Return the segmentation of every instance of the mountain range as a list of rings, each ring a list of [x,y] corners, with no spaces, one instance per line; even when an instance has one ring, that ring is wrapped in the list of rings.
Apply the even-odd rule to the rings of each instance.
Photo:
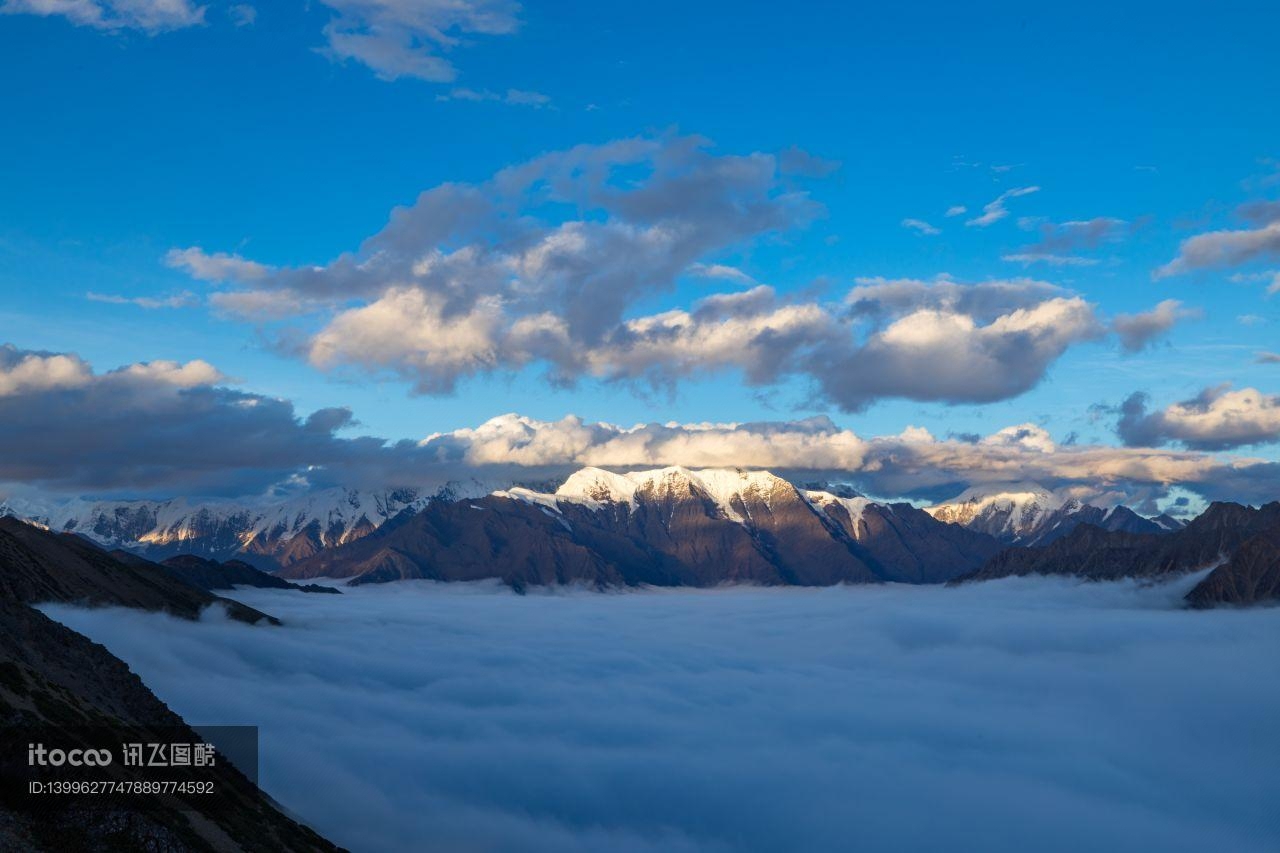
[[[895,581],[925,583],[945,581],[979,566],[1000,549],[999,543],[987,535],[940,522],[910,504],[878,504],[848,492],[804,489],[768,472],[671,468],[620,474],[589,467],[576,472],[552,493],[515,488],[472,499],[430,502],[418,512],[402,516],[363,538],[282,567],[281,574],[288,578],[343,577],[360,584],[416,577],[458,581],[494,576],[516,586],[544,583],[711,585],[728,582],[817,585],[845,582]]]
[[[11,498],[0,503],[0,515],[12,515],[58,531],[76,533],[105,547],[125,549],[157,561],[180,555],[192,555],[215,560],[237,559],[262,569],[276,569],[325,549],[359,539],[400,513],[417,509],[434,499],[454,499],[485,494],[494,486],[462,481],[429,492],[410,488],[364,491],[341,488],[329,488],[281,499],[192,501],[188,499],[108,501],[54,501]]]
[[[1080,524],[1089,524],[1107,530],[1137,533],[1161,533],[1180,529],[1186,522],[1164,514],[1149,519],[1120,504],[1104,508],[1085,503],[1075,498],[1054,493],[1036,484],[1011,484],[997,487],[983,486],[971,488],[952,500],[926,509],[929,514],[941,521],[957,524],[991,535],[1005,545],[1037,546],[1047,544],[1067,534]]]
[[[1063,573],[1092,578],[1146,576],[1225,565],[1196,594],[1197,605],[1268,599],[1268,537],[1264,535],[1236,559],[1236,550],[1263,531],[1249,520],[1257,510],[1219,503],[1190,524],[1166,515],[1147,518],[1122,505],[1099,507],[1029,482],[970,489],[952,500],[922,509],[907,503],[877,502],[841,485],[796,482],[761,470],[668,468],[622,473],[584,467],[552,487],[506,486],[471,481],[434,489],[393,489],[377,492],[331,489],[279,502],[126,501],[49,504],[9,502],[0,508],[58,531],[74,533],[127,558],[163,562],[169,573],[209,590],[328,577],[359,584],[418,578],[445,580],[499,579],[515,587],[574,582],[597,586],[648,584],[705,586],[738,582],[798,585],[887,582],[934,583],[1032,573]],[[1174,560],[1162,558],[1171,543],[1196,543]],[[1213,517],[1236,512],[1217,526],[1234,532],[1209,537]]]

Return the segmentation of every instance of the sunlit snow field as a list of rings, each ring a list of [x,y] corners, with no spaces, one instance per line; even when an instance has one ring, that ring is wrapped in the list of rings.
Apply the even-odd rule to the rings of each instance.
[[[1175,608],[1187,582],[1161,587],[1035,579],[946,588],[724,589],[708,591],[542,592],[519,596],[497,586],[410,582],[353,589],[338,597],[252,589],[234,597],[286,620],[286,628],[250,628],[212,615],[199,625],[132,611],[44,607],[51,616],[101,642],[131,665],[163,700],[194,724],[259,724],[264,788],[328,837],[357,851],[447,850],[508,851],[1057,850],[1276,851],[1280,843],[1280,609],[1190,612]]]

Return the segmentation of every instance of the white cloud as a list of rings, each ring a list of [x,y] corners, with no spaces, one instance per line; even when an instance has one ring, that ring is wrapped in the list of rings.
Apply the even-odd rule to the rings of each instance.
[[[536,108],[548,107],[551,103],[551,97],[538,92],[514,89],[508,89],[504,92],[497,92],[489,90],[478,90],[462,87],[451,89],[448,93],[437,96],[437,100],[444,101],[496,102],[516,106],[524,106]]]
[[[100,373],[75,355],[22,351],[9,346],[0,348],[0,422],[5,424],[9,451],[0,456],[0,481],[63,492],[167,497],[258,493],[287,481],[315,485],[436,487],[450,481],[476,479],[505,487],[515,481],[561,477],[586,464],[616,469],[669,466],[766,468],[850,481],[872,494],[934,500],[950,498],[965,485],[1031,480],[1050,488],[1073,487],[1147,502],[1179,486],[1211,499],[1270,500],[1280,483],[1278,466],[1256,459],[1222,459],[1203,452],[1056,444],[1045,429],[1028,424],[1008,427],[980,440],[939,439],[913,426],[896,435],[863,437],[824,418],[754,423],[650,423],[627,427],[569,417],[553,422],[506,414],[477,426],[434,434],[418,442],[336,436],[355,423],[351,411],[326,408],[301,419],[288,401],[230,389],[223,373],[204,361],[139,363]],[[760,372],[774,367],[757,352],[758,366],[732,352],[738,325],[768,321],[775,330],[810,321],[790,307],[738,315],[730,304],[690,318],[663,318],[678,329],[671,345],[677,360],[691,343],[680,323],[726,323],[728,331],[705,330],[697,358],[735,359]],[[651,352],[643,348],[609,354],[609,369],[644,371]],[[1007,314],[989,324],[1036,325],[1059,314],[1059,306],[1038,306],[1019,318]],[[484,357],[464,323],[451,347],[459,362]],[[1153,434],[1150,444],[1167,440],[1167,435]]]
[[[164,701],[188,719],[261,726],[261,781],[267,793],[339,844],[376,853],[420,849],[646,853],[804,851],[890,850],[914,853],[973,845],[991,853],[1125,850],[1265,852],[1277,847],[1274,788],[1280,682],[1258,674],[1273,671],[1280,624],[1270,611],[1185,613],[1177,605],[1187,581],[1166,585],[1013,579],[956,588],[735,589],[601,594],[569,590],[519,596],[495,586],[407,582],[325,596],[273,591],[243,591],[236,596],[285,620],[282,629],[258,629],[212,617],[196,624],[145,612],[49,606],[44,611],[121,656]]]
[[[1119,338],[1123,349],[1130,352],[1137,352],[1144,349],[1183,320],[1203,318],[1203,312],[1199,309],[1184,307],[1180,300],[1168,299],[1160,302],[1150,311],[1132,314],[1121,314],[1116,316],[1112,323],[1112,328]]]
[[[368,66],[382,79],[393,80],[404,77],[447,83],[456,80],[457,70],[444,54],[463,44],[468,37],[508,35],[518,30],[520,5],[512,0],[319,0],[335,13],[323,31],[329,43],[326,52],[335,60],[353,60]]]
[[[1099,262],[1095,259],[1076,256],[1036,252],[1020,252],[1000,256],[1002,260],[1008,262],[1020,263],[1025,266],[1037,263],[1043,263],[1053,266],[1061,267],[1068,266],[1093,266]]]
[[[865,438],[824,418],[768,423],[639,424],[631,427],[587,422],[575,417],[546,421],[511,414],[495,418],[479,426],[428,436],[420,445],[432,458],[481,469],[507,464],[540,471],[568,471],[587,465],[620,470],[669,466],[765,468],[780,472],[816,472],[852,482],[869,494],[935,499],[949,499],[968,485],[1035,480],[1049,488],[1076,487],[1083,498],[1091,494],[1123,495],[1134,504],[1149,501],[1180,485],[1212,499],[1271,500],[1280,476],[1274,465],[1257,460],[1222,460],[1201,452],[1090,445],[1056,445],[1045,430],[1030,423],[1004,428],[978,441],[938,438],[911,426],[900,434]]]
[[[217,252],[209,254],[197,246],[183,249],[172,249],[167,252],[164,260],[167,266],[184,271],[194,279],[215,282],[231,282],[246,283],[263,280],[272,272],[272,267],[253,261],[247,260],[236,254]]]
[[[987,227],[994,223],[1007,217],[1009,213],[1005,203],[1010,199],[1027,195],[1040,191],[1040,186],[1029,186],[1007,190],[988,204],[984,205],[982,214],[965,222],[966,226]]]
[[[834,358],[825,358],[815,376],[827,398],[852,411],[883,397],[903,397],[916,400],[950,402],[988,402],[1019,395],[1037,384],[1056,360],[1072,345],[1099,338],[1104,334],[1093,306],[1078,297],[1054,297],[1030,306],[1015,308],[988,319],[948,309],[921,308],[900,313],[889,325],[872,333],[859,347]]]
[[[0,14],[26,14],[48,17],[56,16],[65,18],[73,24],[107,31],[136,29],[153,34],[205,24],[206,6],[197,5],[187,0],[5,0],[0,6]]]
[[[85,298],[90,301],[108,304],[125,305],[132,305],[146,309],[174,309],[194,306],[200,302],[193,292],[185,291],[165,297],[128,297],[112,294],[102,294],[90,291],[85,294]]]
[[[726,280],[741,284],[755,285],[756,281],[749,275],[737,267],[723,264],[697,262],[691,265],[686,269],[689,274],[700,278]]]
[[[963,205],[953,205],[946,210],[945,215],[948,218],[962,215],[968,212],[968,208]]]
[[[1174,441],[1195,449],[1218,450],[1280,441],[1280,397],[1265,394],[1254,388],[1231,389],[1230,383],[1206,389],[1193,399],[1171,405],[1162,410],[1147,413],[1145,395],[1132,395],[1122,407],[1118,430],[1125,443],[1153,446]]]
[[[911,218],[902,219],[901,225],[922,235],[933,236],[941,233],[940,229],[923,220]]]
[[[88,364],[74,354],[64,354],[20,351],[10,344],[0,345],[0,397],[59,389],[81,387],[91,380],[91,369]]]
[[[235,4],[228,9],[228,13],[236,27],[242,27],[251,26],[256,23],[258,15],[257,7],[247,4]]]

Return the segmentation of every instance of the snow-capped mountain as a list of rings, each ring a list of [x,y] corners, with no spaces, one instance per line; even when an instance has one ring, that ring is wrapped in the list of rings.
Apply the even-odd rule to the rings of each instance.
[[[592,468],[578,470],[553,491],[511,487],[477,499],[431,502],[415,515],[354,542],[321,552],[282,570],[287,577],[347,577],[362,583],[412,578],[467,580],[496,577],[514,585],[583,581],[596,584],[712,585],[725,582],[816,585],[884,580],[919,583],[946,581],[978,566],[1000,549],[999,543],[987,535],[943,523],[908,504],[879,504],[841,490],[802,489],[770,472],[674,467],[620,474]]]
[[[73,500],[58,502],[11,499],[0,503],[0,515],[12,515],[60,532],[76,533],[108,548],[123,548],[157,561],[183,553],[218,560],[241,559],[260,568],[275,569],[368,534],[402,513],[417,511],[434,499],[457,499],[483,495],[492,489],[492,484],[456,482],[431,492],[410,488],[368,491],[334,488],[314,491],[282,500],[266,498],[243,501],[222,500],[194,501],[183,498],[166,500],[100,501]]]
[[[1142,533],[1167,532],[1181,528],[1183,522],[1166,515],[1153,519],[1146,518],[1121,505],[1104,508],[1084,503],[1075,498],[1059,495],[1037,484],[1016,483],[996,486],[987,485],[970,488],[952,500],[924,509],[936,519],[990,535],[1006,544],[1027,546],[1047,544],[1064,535],[1080,524],[1087,523],[1109,530]]]

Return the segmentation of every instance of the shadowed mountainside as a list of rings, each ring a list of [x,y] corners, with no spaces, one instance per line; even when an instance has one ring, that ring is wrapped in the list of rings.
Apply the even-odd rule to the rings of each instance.
[[[1221,603],[1247,604],[1276,599],[1280,591],[1280,501],[1256,509],[1233,503],[1217,502],[1181,529],[1164,535],[1106,531],[1091,525],[1082,525],[1047,546],[1005,550],[959,581],[972,581],[1033,574],[1077,576],[1093,580],[1155,577],[1216,567],[1186,598],[1193,606],[1206,607]]]
[[[672,468],[627,475],[583,468],[553,494],[516,489],[470,500],[433,502],[416,514],[347,545],[325,551],[282,570],[287,578],[346,577],[359,584],[410,578],[457,580],[498,578],[514,586],[576,582],[600,585],[638,584],[708,586],[729,582],[806,585],[899,581],[924,583],[945,581],[978,566],[1000,548],[994,538],[943,523],[906,504],[885,505],[825,491],[802,490],[768,472],[699,471]]]
[[[54,533],[11,518],[0,518],[0,565],[5,569],[0,575],[0,598],[27,603],[58,602],[96,606],[119,606],[167,612],[172,615],[190,619],[197,618],[204,608],[215,603],[225,606],[230,617],[250,623],[276,620],[258,611],[179,580],[160,568],[126,564],[75,535]]]
[[[154,695],[128,667],[106,649],[49,618],[30,605],[36,601],[140,608],[194,620],[208,604],[222,602],[233,617],[252,623],[276,622],[270,617],[177,580],[158,567],[130,566],[71,535],[55,534],[8,518],[0,521],[0,729],[9,747],[0,757],[0,763],[19,761],[14,751],[25,743],[24,726],[57,726],[73,743],[78,736],[68,727],[114,725],[165,727],[154,739],[165,743],[176,734],[192,743],[202,739]],[[36,812],[9,798],[19,795],[8,786],[0,792],[0,849],[29,851],[146,850],[209,853],[227,851],[338,851],[334,845],[282,814],[275,804],[235,768],[223,761],[210,771],[219,792],[217,808],[195,799],[183,803],[165,795],[60,800]]]

